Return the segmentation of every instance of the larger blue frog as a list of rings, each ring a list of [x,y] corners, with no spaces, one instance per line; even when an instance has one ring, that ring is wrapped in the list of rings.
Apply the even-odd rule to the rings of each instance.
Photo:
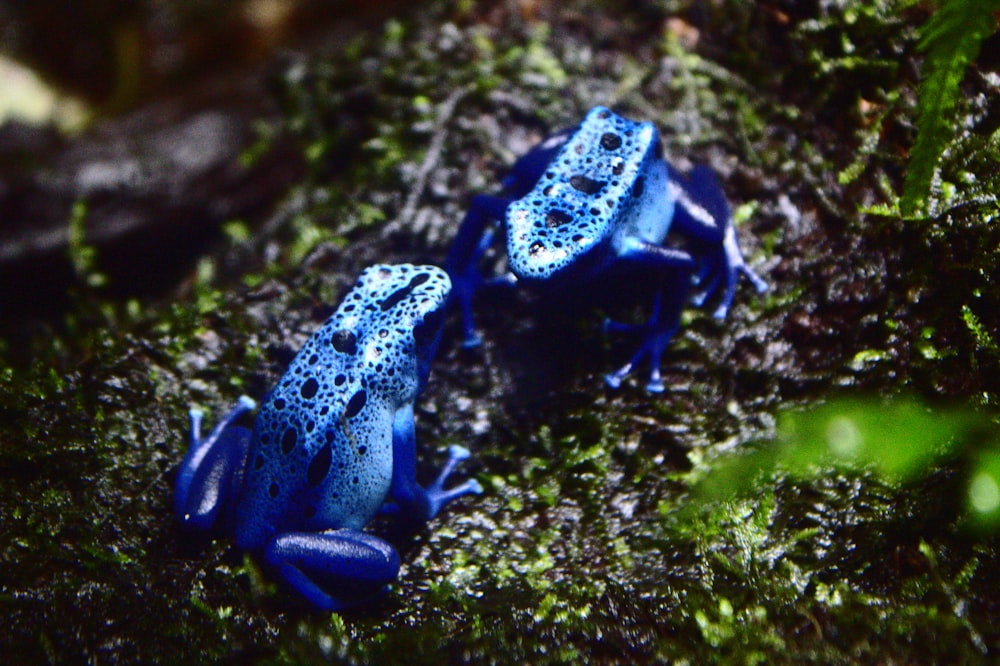
[[[361,530],[380,512],[393,514],[415,528],[434,517],[445,504],[462,495],[482,492],[475,479],[446,490],[443,485],[456,465],[470,454],[456,445],[436,481],[426,489],[417,484],[413,404],[427,379],[430,362],[437,345],[451,282],[445,272],[433,266],[380,265],[367,268],[333,315],[303,346],[278,384],[264,400],[251,431],[233,422],[256,405],[244,396],[207,437],[200,436],[201,413],[192,409],[192,443],[175,483],[175,510],[184,528],[200,533],[233,533],[237,547],[260,556],[266,567],[321,609],[339,610],[376,597],[397,574],[401,561],[391,544]]]
[[[664,391],[659,362],[666,345],[678,329],[681,310],[688,301],[700,306],[724,283],[725,287],[713,316],[724,319],[734,298],[739,274],[745,275],[760,293],[768,287],[744,262],[732,222],[729,204],[712,170],[698,166],[685,178],[665,161],[658,132],[650,122],[633,122],[599,106],[590,111],[581,124],[553,135],[518,160],[503,183],[502,196],[480,195],[474,197],[445,263],[455,286],[453,294],[463,308],[466,347],[480,343],[473,322],[471,303],[475,291],[485,282],[479,268],[480,259],[493,243],[499,222],[506,239],[507,263],[513,275],[499,280],[586,288],[586,281],[608,274],[610,268],[632,265],[656,285],[654,304],[648,322],[635,327],[609,321],[610,330],[638,330],[645,337],[629,362],[605,378],[608,385],[616,389],[634,366],[647,356],[651,367],[647,391]],[[688,250],[663,245],[670,230],[686,244]],[[700,289],[692,297],[691,286]]]

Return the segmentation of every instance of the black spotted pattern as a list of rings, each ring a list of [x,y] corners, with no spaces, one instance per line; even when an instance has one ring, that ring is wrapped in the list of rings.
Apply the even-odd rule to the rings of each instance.
[[[342,329],[333,332],[331,336],[331,343],[335,350],[342,353],[352,355],[357,353],[357,339],[355,333],[349,330]]]
[[[601,106],[591,111],[558,152],[531,192],[510,204],[506,216],[508,256],[511,269],[520,279],[546,280],[569,266],[579,257],[612,237],[648,184],[642,178],[647,165],[661,154],[662,148],[658,133],[650,123],[639,123],[620,117]]]
[[[332,438],[328,438],[325,443],[319,450],[309,463],[307,470],[307,481],[310,486],[316,486],[320,484],[329,472],[332,461]]]
[[[569,180],[571,186],[578,191],[588,195],[593,195],[598,193],[604,187],[605,182],[597,180],[579,174],[571,177]]]
[[[600,146],[606,150],[611,151],[618,150],[622,144],[622,139],[620,135],[612,132],[605,132],[600,139]]]
[[[336,311],[302,347],[258,414],[250,450],[245,490],[237,516],[236,538],[243,548],[259,548],[279,530],[303,529],[302,520],[309,520],[309,529],[360,528],[376,513],[384,501],[392,475],[392,431],[395,412],[404,401],[412,401],[425,378],[418,375],[427,368],[416,360],[425,346],[436,342],[451,285],[446,273],[434,266],[378,265],[365,270]]]
[[[388,310],[408,297],[416,287],[427,281],[428,277],[427,273],[421,273],[414,276],[407,285],[395,291],[383,300],[380,304],[380,309],[384,311]]]
[[[364,390],[360,390],[354,393],[346,405],[344,413],[345,418],[352,418],[358,415],[365,405],[367,401],[367,391]]]
[[[556,209],[550,209],[546,215],[545,224],[546,228],[552,229],[569,223],[573,221],[572,215],[562,210]]]
[[[319,383],[315,377],[309,377],[302,385],[300,391],[302,398],[309,400],[315,397],[319,387]]]
[[[283,454],[288,455],[293,451],[297,443],[298,435],[296,428],[293,425],[286,428],[281,440],[281,450]]]

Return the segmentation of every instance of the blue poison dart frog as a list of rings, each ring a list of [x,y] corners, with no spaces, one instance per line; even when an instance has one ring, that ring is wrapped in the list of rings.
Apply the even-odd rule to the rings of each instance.
[[[463,309],[466,347],[480,344],[473,322],[471,303],[475,291],[485,283],[478,264],[500,230],[506,237],[507,263],[512,275],[491,280],[546,285],[576,285],[584,290],[588,281],[606,275],[611,267],[634,270],[654,287],[655,299],[649,319],[638,327],[608,321],[608,330],[638,332],[643,340],[629,362],[605,377],[607,385],[616,389],[635,365],[647,357],[651,366],[647,391],[663,392],[659,361],[665,347],[678,330],[681,310],[689,300],[699,307],[723,285],[714,317],[724,318],[734,298],[739,274],[745,275],[759,293],[768,287],[745,263],[732,222],[729,204],[713,171],[700,166],[684,177],[665,161],[658,131],[650,122],[634,122],[597,106],[576,126],[552,135],[518,160],[503,183],[502,196],[482,195],[474,196],[445,263],[454,284],[453,294]],[[668,234],[683,242],[687,250],[663,245]]]
[[[240,415],[255,408],[254,400],[244,396],[206,438],[200,434],[201,412],[192,409],[191,447],[181,466],[175,486],[175,511],[184,529],[205,534],[233,534],[237,547],[258,557],[269,570],[320,609],[339,610],[377,597],[396,576],[401,562],[393,546],[362,529],[379,513],[392,515],[414,529],[433,518],[450,500],[482,490],[474,479],[445,490],[444,485],[456,465],[470,455],[464,447],[452,446],[442,472],[427,489],[417,484],[413,405],[427,378],[440,333],[451,281],[445,272],[433,266],[379,265],[366,269],[336,311],[303,346],[275,388],[264,399],[251,430],[233,424]]]

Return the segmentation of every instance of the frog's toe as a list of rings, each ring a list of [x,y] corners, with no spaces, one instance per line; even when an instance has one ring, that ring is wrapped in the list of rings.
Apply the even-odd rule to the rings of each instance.
[[[610,388],[616,390],[620,388],[622,382],[632,369],[632,363],[628,363],[620,368],[616,371],[608,374],[604,376],[605,384]]]
[[[662,380],[658,378],[651,378],[646,385],[646,391],[650,393],[659,394],[665,392],[665,386]]]
[[[763,279],[752,269],[745,265],[741,267],[741,271],[751,282],[755,290],[759,294],[763,294],[769,290],[769,284]]]
[[[467,448],[460,445],[451,445],[448,450],[450,459],[456,462],[464,461],[470,457],[471,453]]]
[[[480,347],[482,344],[482,338],[477,332],[470,332],[465,335],[461,346],[466,349],[474,349]]]

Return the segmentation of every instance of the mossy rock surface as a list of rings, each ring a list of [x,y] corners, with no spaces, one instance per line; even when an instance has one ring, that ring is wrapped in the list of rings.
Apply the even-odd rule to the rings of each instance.
[[[614,663],[971,662],[994,659],[1000,647],[997,538],[965,530],[962,463],[946,462],[903,484],[864,470],[830,470],[811,479],[771,478],[750,497],[687,513],[692,487],[723,456],[765,445],[781,409],[847,394],[870,399],[899,393],[966,406],[994,420],[998,398],[997,304],[997,140],[987,122],[998,98],[986,61],[974,65],[928,218],[904,219],[890,212],[912,142],[918,56],[915,32],[927,13],[889,3],[728,3],[661,2],[630,10],[615,3],[505,3],[488,11],[468,3],[440,3],[388,21],[352,41],[286,57],[271,67],[270,85],[282,117],[263,137],[280,135],[297,145],[308,167],[265,224],[233,224],[169,298],[114,299],[84,276],[66,310],[34,334],[3,343],[0,391],[0,603],[4,652],[57,663],[243,661],[271,663],[386,662]],[[261,397],[366,266],[376,262],[440,262],[473,193],[494,192],[510,163],[547,133],[577,121],[596,103],[659,126],[669,159],[682,168],[706,163],[718,172],[733,203],[746,256],[772,287],[760,298],[744,283],[727,321],[691,309],[664,362],[666,393],[646,395],[640,374],[612,393],[601,378],[628,356],[633,340],[600,333],[601,314],[579,304],[564,308],[530,292],[491,290],[477,300],[483,347],[463,350],[458,316],[451,317],[416,419],[423,478],[431,477],[449,443],[474,451],[462,471],[479,479],[486,493],[453,504],[418,535],[397,542],[405,565],[390,592],[374,605],[338,615],[316,613],[275,584],[227,542],[182,543],[171,513],[173,477],[187,446],[187,408],[196,403],[214,420],[243,393]],[[636,318],[642,310],[640,290],[624,299]]]

